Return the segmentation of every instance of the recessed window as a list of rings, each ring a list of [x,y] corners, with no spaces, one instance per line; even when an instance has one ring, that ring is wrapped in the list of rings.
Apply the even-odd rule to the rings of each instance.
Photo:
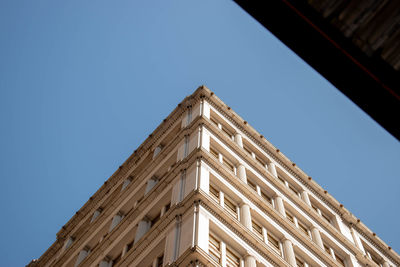
[[[213,197],[218,203],[219,201],[220,194],[219,190],[218,190],[214,187],[211,185],[209,187],[209,192],[212,198]]]
[[[219,159],[219,154],[214,148],[210,147],[210,152],[215,158]]]
[[[249,180],[247,180],[247,184],[255,191],[256,191],[256,184]]]
[[[240,265],[240,257],[229,248],[227,246],[226,251],[226,266],[229,267],[239,267]]]
[[[289,189],[298,196],[299,196],[299,194],[297,190],[291,185],[289,183]]]
[[[335,253],[335,258],[338,263],[342,266],[345,266],[345,263],[343,259]]]
[[[309,236],[308,229],[303,223],[298,220],[298,225],[299,229],[303,232],[308,236]]]
[[[295,222],[294,223],[294,219],[293,215],[292,215],[286,211],[286,218],[291,222],[294,224]]]
[[[248,148],[245,146],[243,147],[246,152],[250,155],[252,155],[252,151]]]
[[[232,214],[236,219],[237,217],[237,211],[236,206],[232,201],[225,197],[224,198],[224,205],[227,211]]]
[[[214,260],[219,263],[221,263],[221,243],[219,239],[210,234],[209,237],[209,254],[213,260]]]
[[[164,255],[162,254],[161,256],[157,257],[157,267],[162,267],[163,265],[163,261]]]
[[[261,224],[259,224],[253,220],[252,221],[252,228],[255,233],[261,236],[262,236],[262,227],[259,225]]]
[[[229,170],[233,172],[234,170],[234,164],[224,157],[223,158],[223,164],[227,167],[228,167]]]
[[[261,192],[261,196],[271,204],[272,204],[272,199],[266,194],[262,191]]]
[[[273,248],[279,253],[280,252],[280,248],[278,239],[271,235],[272,234],[267,233],[268,244]]]
[[[256,161],[258,162],[263,166],[265,166],[266,165],[264,161],[260,158],[257,156],[256,157]]]
[[[304,267],[305,266],[304,261],[298,258],[298,257],[294,258],[296,259],[296,266],[299,267]]]

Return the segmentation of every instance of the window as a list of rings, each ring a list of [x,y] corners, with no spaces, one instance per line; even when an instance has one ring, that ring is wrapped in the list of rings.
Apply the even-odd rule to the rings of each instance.
[[[324,250],[330,255],[331,255],[330,248],[324,244]]]
[[[230,169],[233,173],[234,169],[234,165],[228,160],[224,157],[223,158],[223,164]]]
[[[266,194],[262,191],[261,190],[261,195],[266,201],[267,199],[267,203],[268,201],[272,206],[272,199]]]
[[[278,179],[285,185],[286,185],[286,182],[282,177],[278,175]]]
[[[258,157],[256,155],[256,161],[260,163],[261,165],[265,167],[266,163],[265,165],[265,162]]]
[[[159,220],[160,218],[160,213],[158,213],[151,221],[151,226],[155,225]]]
[[[305,266],[304,261],[303,261],[297,257],[295,258],[296,260],[296,266],[299,267],[304,267]]]
[[[209,237],[209,254],[213,260],[214,260],[219,263],[221,262],[221,246],[220,242],[217,238],[210,234]]]
[[[247,180],[247,184],[255,191],[257,191],[256,188],[256,184],[252,182],[249,180]]]
[[[277,239],[271,235],[272,234],[267,233],[268,244],[272,246],[273,248],[279,252],[280,252],[280,248],[278,239]]]
[[[245,146],[243,147],[246,152],[251,155],[252,155],[252,151]]]
[[[227,247],[226,250],[226,266],[229,267],[239,267],[240,265],[240,257],[233,252],[232,250]]]
[[[298,226],[300,230],[304,232],[307,236],[309,236],[308,229],[304,224],[299,221],[298,222]]]
[[[313,204],[311,205],[314,210],[319,214],[321,215],[323,219],[327,221],[327,222],[331,224],[332,223],[330,217],[324,212],[316,206]]]
[[[289,183],[289,189],[298,196],[299,196],[299,194],[297,190],[291,185]]]
[[[345,266],[345,263],[343,259],[335,253],[335,258],[338,263],[342,266]]]
[[[219,201],[220,194],[218,190],[211,185],[209,187],[209,192],[212,198],[213,197],[218,203]]]
[[[262,227],[257,223],[253,220],[252,221],[252,226],[253,232],[254,232],[259,235],[262,236]]]
[[[228,131],[225,127],[222,127],[222,130],[231,140],[233,136],[233,134]]]
[[[286,211],[286,218],[294,224],[295,222],[294,223],[294,219],[293,215],[292,215]]]
[[[157,267],[162,267],[163,265],[163,261],[164,255],[162,254],[161,256],[157,257]]]
[[[380,261],[377,256],[374,255],[374,254],[367,250],[367,252],[366,250],[367,254],[373,262],[375,262],[378,266],[382,266],[381,265]]]
[[[212,117],[210,118],[211,122],[213,122],[217,127],[219,123]]]
[[[232,214],[236,219],[237,217],[237,212],[236,205],[231,201],[227,198],[225,196],[224,201],[224,205],[227,211]]]
[[[219,154],[214,148],[210,147],[210,152],[215,158],[219,159]]]
[[[331,223],[331,221],[329,217],[325,214],[322,212],[321,211],[321,216],[329,223]]]

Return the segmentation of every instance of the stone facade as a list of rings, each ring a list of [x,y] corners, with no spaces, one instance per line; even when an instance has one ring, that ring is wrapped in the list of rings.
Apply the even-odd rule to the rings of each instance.
[[[182,102],[70,220],[57,234],[57,241],[37,260],[33,260],[28,266],[61,266],[65,267],[88,266],[112,267],[123,266],[157,267],[162,266],[238,266],[242,267],[279,266],[343,266],[348,267],[371,266],[400,266],[400,257],[345,208],[227,106],[208,89],[202,86]]]

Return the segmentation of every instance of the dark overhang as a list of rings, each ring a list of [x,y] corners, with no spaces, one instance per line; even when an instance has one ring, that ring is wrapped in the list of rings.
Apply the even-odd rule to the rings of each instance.
[[[312,1],[276,0],[259,1],[245,0],[234,0],[239,5],[263,25],[286,45],[302,58],[395,137],[400,141],[400,1],[368,0],[364,1],[356,0],[318,0]]]

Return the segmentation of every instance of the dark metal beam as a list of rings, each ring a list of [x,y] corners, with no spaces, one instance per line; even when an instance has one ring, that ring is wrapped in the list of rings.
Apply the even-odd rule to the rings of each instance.
[[[400,141],[400,74],[382,60],[367,55],[357,47],[339,31],[335,28],[310,6],[306,2],[300,1],[272,0],[265,1],[235,0],[235,2],[256,19],[286,45],[309,64],[383,127]]]

